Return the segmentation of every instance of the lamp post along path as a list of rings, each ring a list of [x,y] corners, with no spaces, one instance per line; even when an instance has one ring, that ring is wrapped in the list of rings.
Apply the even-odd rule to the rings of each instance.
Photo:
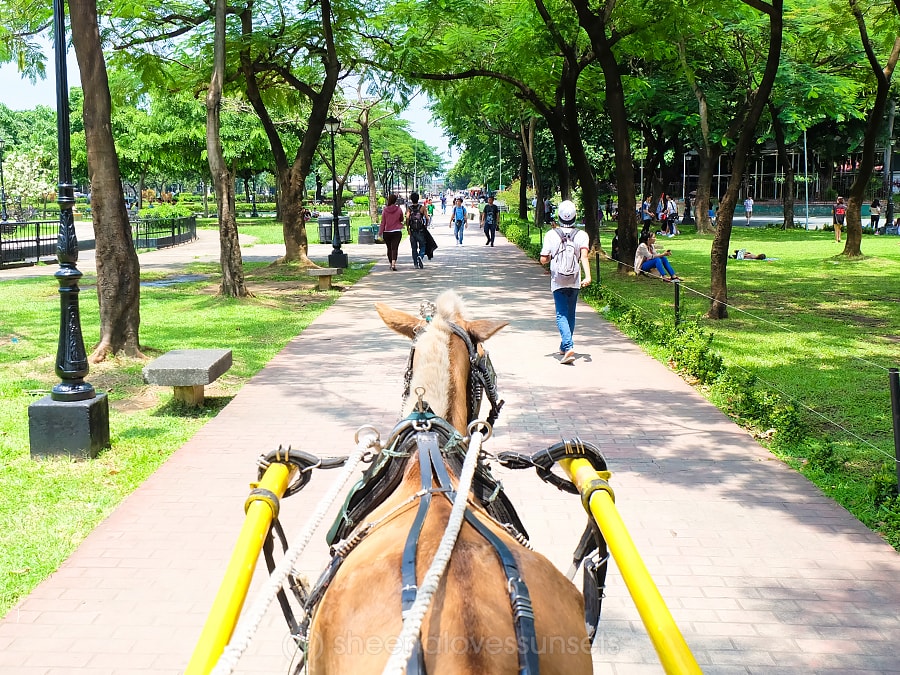
[[[60,303],[60,328],[55,373],[62,381],[52,388],[50,394],[29,407],[29,423],[31,454],[37,456],[60,454],[79,454],[95,458],[101,448],[109,446],[109,414],[106,394],[97,394],[92,385],[84,380],[89,370],[80,321],[78,283],[83,274],[77,269],[78,248],[73,216],[74,186],[72,182],[69,107],[67,76],[64,0],[53,0],[53,13],[56,78],[58,154],[59,168],[58,200],[60,215],[57,248],[57,256],[60,268],[54,275],[59,285]]]
[[[341,123],[339,119],[330,116],[325,122],[325,128],[330,133],[332,176],[332,197],[333,215],[332,242],[333,250],[328,259],[329,266],[340,269],[348,268],[348,258],[341,248],[341,240],[339,228],[340,210],[340,203],[337,192],[335,149],[335,135],[339,131]]]
[[[3,166],[5,146],[5,139],[0,138],[0,221],[5,223],[8,219],[8,214],[6,206],[7,203],[5,189],[5,184],[3,170]]]

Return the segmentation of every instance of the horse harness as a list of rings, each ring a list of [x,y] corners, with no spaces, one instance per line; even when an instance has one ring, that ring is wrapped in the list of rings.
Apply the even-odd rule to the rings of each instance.
[[[466,454],[468,439],[462,438],[455,428],[432,412],[422,397],[424,392],[417,389],[418,402],[414,411],[398,424],[359,482],[353,487],[326,538],[333,558],[311,590],[292,578],[292,591],[304,610],[303,622],[296,621],[283,588],[277,596],[294,639],[303,647],[308,643],[308,631],[313,613],[346,557],[371,532],[418,501],[417,510],[401,556],[401,608],[405,613],[414,603],[417,591],[416,564],[418,541],[433,495],[441,494],[452,503],[455,495],[447,465],[458,477]],[[466,508],[465,521],[493,547],[506,577],[518,649],[519,675],[539,675],[539,668],[533,609],[528,589],[510,547],[485,524],[472,508]],[[574,554],[570,579],[579,565],[584,567],[585,626],[591,641],[596,633],[605,583],[608,555],[606,544],[596,525],[591,518]],[[541,478],[562,490],[579,494],[574,485],[550,472],[553,463],[559,458],[588,458],[598,471],[606,471],[605,461],[596,447],[578,440],[563,442],[530,456],[511,452],[500,453],[497,458],[502,465],[515,469],[535,467]],[[492,406],[488,418],[487,438],[504,402],[497,395],[496,373],[485,350],[480,355],[468,332],[448,320],[449,328],[465,342],[471,363],[467,397],[469,423],[476,420],[484,393]],[[520,544],[529,548],[527,532],[500,482],[493,477],[488,466],[480,457],[471,491],[476,503]],[[365,518],[399,486],[413,451],[418,455],[421,489],[379,520],[362,524]],[[264,550],[270,572],[274,569],[273,538],[277,533],[286,551],[287,542],[276,516]],[[407,675],[425,675],[424,654],[419,641],[406,668]],[[294,451],[294,455],[303,455],[302,483],[294,492],[305,486],[317,458]],[[414,338],[405,377],[404,401],[408,400],[415,349]],[[435,309],[432,303],[423,303],[421,314],[429,323]],[[335,465],[340,460],[322,460],[324,469]]]

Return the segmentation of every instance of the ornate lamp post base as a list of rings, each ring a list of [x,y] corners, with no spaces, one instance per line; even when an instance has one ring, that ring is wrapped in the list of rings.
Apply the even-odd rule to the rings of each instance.
[[[62,455],[78,456],[84,459],[95,459],[102,450],[110,445],[108,399],[106,393],[98,393],[94,398],[77,401],[57,401],[48,395],[30,405],[28,413],[29,419],[30,453],[32,458]]]
[[[349,262],[347,254],[341,249],[334,249],[328,258],[328,263],[329,267],[333,267],[342,270],[348,268]]]

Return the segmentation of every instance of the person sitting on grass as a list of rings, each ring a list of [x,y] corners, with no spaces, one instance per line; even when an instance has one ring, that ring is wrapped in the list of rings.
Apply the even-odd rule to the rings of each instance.
[[[656,252],[654,246],[656,239],[655,233],[649,232],[640,236],[639,245],[635,255],[634,269],[636,274],[647,273],[656,268],[662,280],[667,281],[680,280],[668,260],[672,250],[668,249],[660,254]],[[667,273],[669,277],[665,278]]]

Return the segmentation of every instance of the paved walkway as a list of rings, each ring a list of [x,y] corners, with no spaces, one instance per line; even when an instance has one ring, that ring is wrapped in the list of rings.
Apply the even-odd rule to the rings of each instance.
[[[390,273],[382,257],[378,266],[272,360],[236,397],[87,538],[61,569],[9,612],[0,625],[0,672],[18,675],[177,674],[189,660],[240,526],[244,502],[259,454],[285,444],[324,455],[348,453],[357,427],[373,423],[385,435],[397,418],[408,342],[382,325],[372,305],[381,300],[412,312],[447,286],[460,290],[477,318],[508,318],[512,324],[488,342],[506,404],[488,449],[537,450],[573,434],[601,445],[609,460],[620,513],[704,672],[724,674],[900,673],[897,646],[900,642],[900,555],[796,473],[775,459],[674,374],[650,358],[586,306],[579,306],[575,366],[560,366],[547,275],[501,236],[491,249],[473,227],[463,247],[454,247],[445,218],[438,216],[436,259],[419,272],[412,270],[405,241],[400,271]],[[529,472],[500,472],[539,550],[564,569],[585,520],[578,498],[557,492]],[[595,672],[635,675],[663,672],[614,563],[595,649]],[[239,666],[238,673],[286,673],[290,658],[284,622],[274,607]],[[288,532],[298,533],[334,477],[323,472],[300,494],[285,502],[282,516]],[[314,577],[326,561],[326,546],[318,536],[299,566]],[[208,240],[177,249],[182,259],[217,255]],[[348,246],[350,258],[381,255],[381,247]],[[264,256],[263,248],[253,247],[245,254]]]

